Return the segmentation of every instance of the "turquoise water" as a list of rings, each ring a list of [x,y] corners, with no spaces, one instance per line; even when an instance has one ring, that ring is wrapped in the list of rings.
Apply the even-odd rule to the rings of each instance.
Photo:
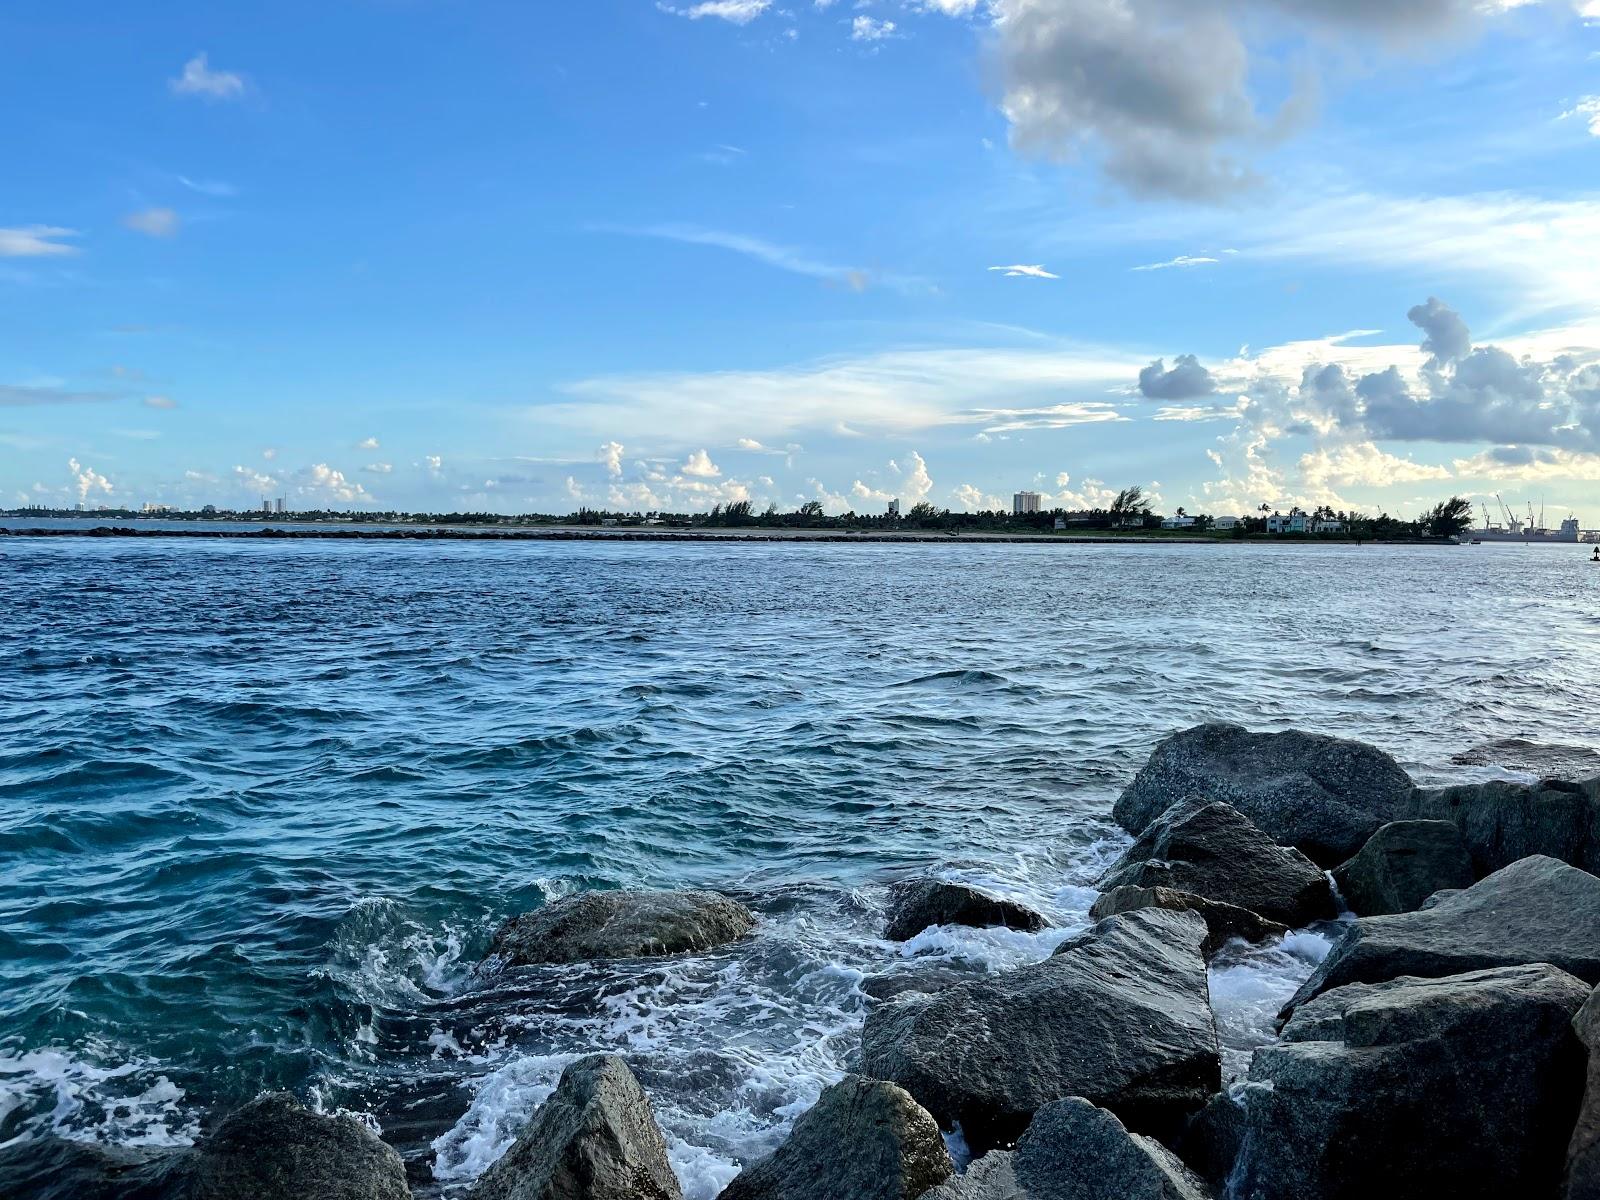
[[[1425,781],[1494,772],[1451,766],[1452,754],[1497,737],[1600,744],[1594,697],[1600,578],[1584,547],[1226,547],[243,544],[65,539],[0,541],[0,1143],[47,1134],[156,1145],[191,1140],[214,1112],[269,1087],[288,1087],[315,1104],[367,1113],[450,1194],[505,1146],[572,1056],[601,1047],[626,1051],[653,1094],[689,1195],[708,1198],[750,1155],[764,1152],[849,1060],[866,1002],[861,979],[942,959],[988,968],[1039,958],[1084,919],[1095,869],[1121,846],[1108,805],[1159,735],[1206,718],[1323,729],[1380,743]],[[554,968],[490,977],[474,967],[497,920],[578,888],[686,884],[730,889],[762,912],[761,933],[731,951],[647,966]],[[885,881],[923,868],[983,882],[1045,909],[1060,925],[1044,935],[938,931],[900,948],[876,939]],[[1213,979],[1237,1052],[1317,948],[1310,936]]]

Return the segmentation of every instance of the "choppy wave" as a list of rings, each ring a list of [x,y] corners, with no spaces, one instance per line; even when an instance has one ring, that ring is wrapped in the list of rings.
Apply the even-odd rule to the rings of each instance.
[[[1325,729],[1384,744],[1426,783],[1500,773],[1495,763],[1451,763],[1457,753],[1508,735],[1564,744],[1600,743],[1589,665],[1599,576],[1561,555],[1424,549],[973,546],[935,555],[914,547],[570,545],[207,544],[54,539],[8,547],[0,606],[29,618],[0,626],[0,1143],[45,1134],[155,1146],[191,1139],[211,1112],[281,1086],[326,1109],[361,1112],[454,1195],[503,1149],[573,1057],[602,1049],[626,1054],[656,1101],[687,1195],[710,1198],[851,1063],[872,994],[927,969],[981,974],[1040,959],[1086,922],[1094,877],[1127,840],[1108,819],[1111,800],[1160,734],[1205,718]],[[763,916],[760,934],[721,953],[662,962],[493,973],[477,965],[499,920],[576,890],[620,886],[717,886],[746,898]],[[1259,948],[1229,947],[1210,981],[1231,1077],[1328,944],[1324,929]],[[1053,918],[1045,934],[934,928],[901,945],[879,938],[887,883],[929,869],[1012,896]]]

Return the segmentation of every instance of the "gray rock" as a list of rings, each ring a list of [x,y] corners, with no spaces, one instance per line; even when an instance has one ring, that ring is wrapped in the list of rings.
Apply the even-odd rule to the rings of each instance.
[[[681,1200],[681,1188],[669,1165],[666,1145],[645,1094],[621,1057],[595,1054],[570,1064],[553,1092],[507,1152],[481,1175],[468,1200]]]
[[[875,1001],[890,1001],[911,993],[933,993],[983,976],[983,972],[951,965],[938,964],[910,970],[896,971],[864,978],[860,985],[860,990]]]
[[[1257,1050],[1242,1096],[1245,1134],[1228,1188],[1233,1200],[1365,1200],[1379,1195],[1387,1200],[1497,1200],[1554,1195],[1581,1088],[1582,1052],[1570,1023],[1589,990],[1581,981],[1545,963],[1488,970],[1440,979],[1401,978],[1377,985],[1340,988],[1307,1005],[1286,1028],[1284,1042]]]
[[[891,891],[890,911],[885,936],[889,940],[906,941],[932,925],[958,925],[974,927],[1003,927],[1033,932],[1046,928],[1048,923],[1043,916],[1017,903],[990,895],[968,885],[930,878],[899,882]]]
[[[1194,913],[1147,909],[1105,919],[1042,962],[872,1009],[864,1023],[862,1060],[866,1074],[901,1084],[947,1128],[959,1122],[971,1146],[979,1152],[1015,1140],[1041,1106],[1076,1094],[1113,1111],[1133,1129],[1159,1136],[1174,1131],[1220,1087],[1220,1062],[1200,947],[1208,934],[1204,921]]]
[[[1507,738],[1490,741],[1453,756],[1451,762],[1466,765],[1492,765],[1545,777],[1582,778],[1600,774],[1600,750],[1590,747],[1540,743],[1518,738]]]
[[[1245,1111],[1241,1093],[1242,1085],[1237,1085],[1215,1095],[1190,1121],[1174,1143],[1174,1149],[1185,1164],[1216,1189],[1223,1191],[1237,1161],[1245,1130]]]
[[[1493,967],[1531,963],[1551,963],[1592,984],[1600,981],[1600,878],[1546,857],[1536,856],[1521,860],[1418,912],[1356,919],[1283,1010],[1286,1014],[1323,992],[1352,983],[1377,983],[1403,976],[1439,977]]]
[[[1472,856],[1476,874],[1483,875],[1531,855],[1545,855],[1595,873],[1600,873],[1600,777],[1579,782],[1545,779],[1533,785],[1502,781],[1417,790],[1406,807],[1406,816],[1422,819],[1449,820],[1457,826]]]
[[[787,1140],[770,1156],[744,1169],[720,1194],[719,1200],[914,1200],[949,1177],[955,1170],[935,1120],[898,1085],[851,1076],[823,1091],[816,1105],[798,1119]]]
[[[741,904],[714,892],[624,890],[589,892],[558,900],[535,911],[511,918],[496,932],[489,952],[511,966],[657,956],[714,948],[740,939],[755,927],[755,916]]]
[[[1099,896],[1089,911],[1094,920],[1145,908],[1160,908],[1175,911],[1193,911],[1207,923],[1208,935],[1202,946],[1202,954],[1209,961],[1224,944],[1235,937],[1254,944],[1289,933],[1288,926],[1265,918],[1248,909],[1169,888],[1121,885]]]
[[[1568,1147],[1562,1195],[1563,1200],[1595,1200],[1600,1197],[1600,988],[1591,993],[1573,1021],[1574,1031],[1588,1050],[1587,1085],[1579,1116]]]
[[[1236,725],[1216,723],[1199,726],[1173,734],[1159,743],[1147,763],[1115,803],[1114,817],[1126,829],[1137,836],[1174,804],[1198,798],[1225,802],[1236,808],[1275,841],[1297,847],[1320,864],[1331,866],[1351,856],[1380,825],[1398,817],[1414,786],[1410,778],[1388,754],[1362,743],[1297,731],[1254,733]]]
[[[1271,920],[1295,926],[1334,917],[1338,910],[1327,878],[1315,864],[1294,848],[1277,845],[1243,815],[1226,803],[1194,801],[1174,806],[1149,825],[1097,883],[1104,891],[1123,886],[1168,888],[1247,909]]]
[[[1013,1151],[994,1151],[975,1162],[964,1177],[954,1179],[928,1193],[924,1200],[1210,1200],[1209,1188],[1161,1144],[1150,1138],[1130,1133],[1114,1115],[1080,1098],[1067,1098],[1041,1108]]]
[[[349,1116],[328,1116],[308,1111],[286,1093],[268,1093],[228,1115],[194,1155],[191,1187],[186,1194],[196,1200],[393,1200],[410,1200],[404,1166],[399,1154],[359,1120]]]
[[[1417,911],[1436,891],[1466,889],[1478,878],[1458,828],[1452,822],[1432,820],[1404,820],[1381,826],[1354,857],[1333,871],[1334,879],[1351,910],[1362,917]]]

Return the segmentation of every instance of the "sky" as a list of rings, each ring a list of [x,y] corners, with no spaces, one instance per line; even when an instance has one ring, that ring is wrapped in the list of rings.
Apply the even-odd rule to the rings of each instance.
[[[1043,492],[1046,506],[1091,507],[1138,483],[1165,509],[1222,515],[1297,504],[1409,516],[1452,493],[1600,525],[1600,0],[275,0],[274,4],[8,0],[0,25],[0,506],[259,506],[437,511],[703,510],[720,501],[880,512],[891,499],[959,510],[1006,507],[1019,489]]]

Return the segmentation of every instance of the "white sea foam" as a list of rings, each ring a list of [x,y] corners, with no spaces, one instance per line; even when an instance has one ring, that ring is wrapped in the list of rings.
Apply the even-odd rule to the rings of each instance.
[[[123,1058],[97,1043],[85,1049],[94,1057],[116,1062],[110,1066],[55,1048],[0,1052],[0,1129],[12,1134],[2,1145],[31,1136],[53,1134],[74,1139],[126,1145],[171,1146],[191,1144],[199,1131],[199,1114],[184,1104],[185,1094],[152,1059]]]
[[[1332,948],[1330,935],[1310,929],[1293,931],[1281,938],[1255,947],[1235,940],[1215,957],[1209,975],[1210,996],[1222,1051],[1224,1081],[1231,1081],[1244,1076],[1255,1048],[1276,1042],[1275,1018],[1278,1012]]]

